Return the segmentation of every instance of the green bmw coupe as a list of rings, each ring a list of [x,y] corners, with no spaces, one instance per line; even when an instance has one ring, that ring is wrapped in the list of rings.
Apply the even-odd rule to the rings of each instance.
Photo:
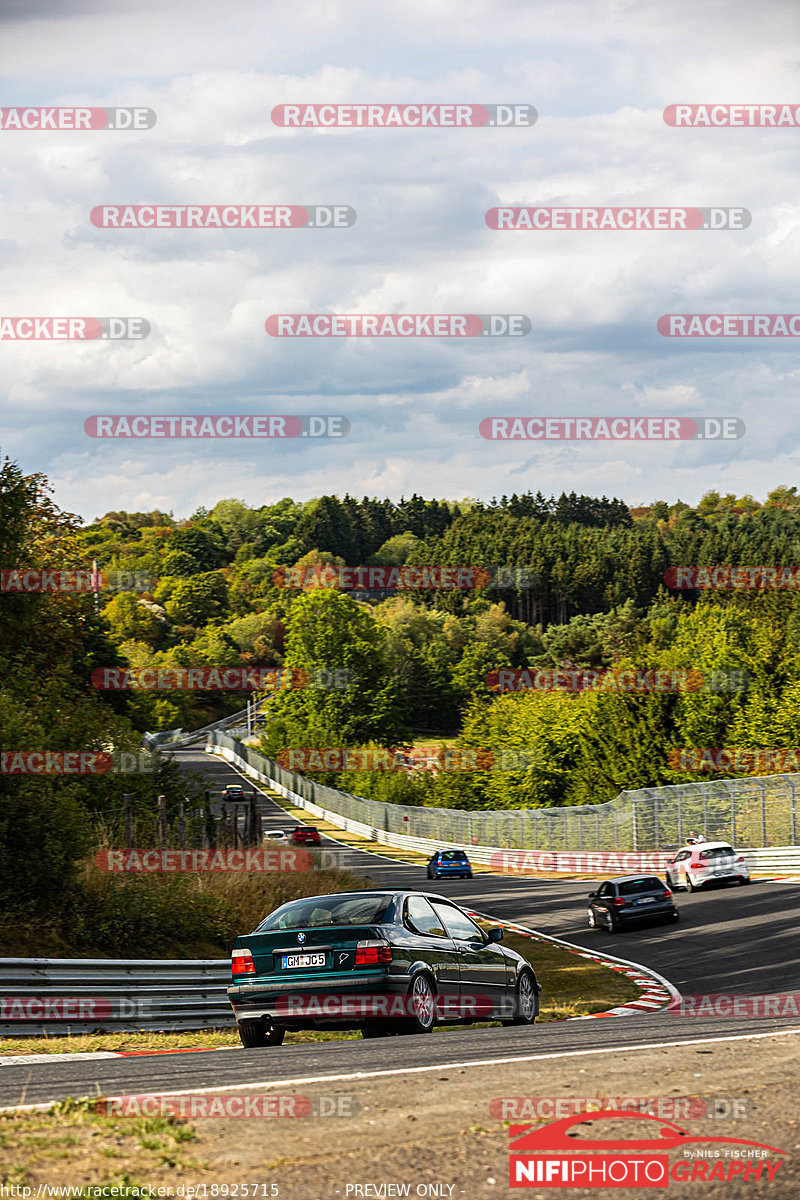
[[[420,892],[375,890],[307,897],[284,904],[266,917],[252,933],[237,938],[232,953],[232,985],[227,989],[244,1047],[282,1044],[287,1029],[361,1029],[363,1037],[430,1032],[436,1024],[470,1024],[478,1020],[498,1020],[507,1025],[532,1025],[538,1015],[541,989],[531,965],[517,953],[500,945],[504,932],[498,927],[483,931],[469,915],[445,897]]]

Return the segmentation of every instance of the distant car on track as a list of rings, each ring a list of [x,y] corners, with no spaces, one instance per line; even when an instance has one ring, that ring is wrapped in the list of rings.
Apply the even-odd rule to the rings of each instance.
[[[696,841],[680,849],[667,864],[666,879],[671,888],[685,888],[691,892],[714,882],[736,882],[742,885],[751,883],[749,868],[746,859],[735,851],[728,842]]]
[[[227,989],[244,1047],[282,1044],[287,1029],[361,1029],[363,1038],[431,1032],[436,1023],[461,1024],[496,1019],[507,1025],[532,1025],[539,1011],[540,987],[532,965],[514,951],[498,944],[503,938],[502,928],[481,929],[465,912],[444,897],[408,891],[368,890],[302,898],[283,904],[263,920],[252,933],[237,938],[232,953],[232,985]]]
[[[288,842],[288,838],[286,832],[282,830],[268,830],[264,832],[263,837],[265,841],[276,842]]]
[[[241,784],[234,784],[224,787],[221,798],[223,802],[243,802],[249,800],[249,795],[245,790]]]
[[[292,830],[289,839],[292,844],[299,845],[317,845],[321,844],[321,840],[319,832],[316,827],[300,825]]]
[[[674,922],[680,921],[679,913],[672,898],[672,891],[655,875],[631,875],[607,880],[589,894],[588,921],[590,927],[604,929],[613,935],[624,925],[634,924],[646,920],[667,919]]]
[[[461,850],[440,850],[435,852],[429,861],[427,868],[427,878],[434,879],[459,876],[466,878],[473,878],[472,868],[466,853]]]

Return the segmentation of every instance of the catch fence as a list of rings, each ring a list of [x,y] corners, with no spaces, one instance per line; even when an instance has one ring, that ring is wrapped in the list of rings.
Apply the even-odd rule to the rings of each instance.
[[[319,783],[288,769],[220,731],[209,732],[206,746],[234,753],[258,774],[306,801],[362,826],[368,826],[378,841],[393,834],[444,844],[555,852],[564,851],[652,852],[676,849],[693,833],[709,840],[726,840],[736,846],[787,847],[798,846],[797,808],[800,773],[709,781],[625,791],[611,801],[595,805],[532,809],[470,810],[398,805],[361,797]]]

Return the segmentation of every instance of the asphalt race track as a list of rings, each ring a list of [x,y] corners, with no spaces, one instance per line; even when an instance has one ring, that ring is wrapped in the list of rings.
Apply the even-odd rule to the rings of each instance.
[[[800,1019],[684,1018],[665,1013],[547,1024],[528,1029],[441,1030],[430,1036],[288,1045],[274,1048],[71,1061],[67,1056],[42,1063],[0,1067],[0,1106],[43,1103],[69,1095],[108,1095],[294,1083],[419,1071],[435,1070],[445,1065],[472,1066],[498,1060],[604,1051],[714,1038],[738,1038],[800,1028]],[[800,884],[761,883],[678,896],[681,924],[626,930],[614,936],[587,928],[585,898],[593,884],[481,875],[471,880],[427,881],[424,869],[347,849],[345,862],[349,870],[368,874],[376,886],[417,888],[446,894],[468,907],[653,968],[685,994],[725,992],[755,994],[800,990],[800,956],[797,926],[800,915]],[[206,772],[212,792],[242,778],[231,765],[191,748],[175,755],[186,769]],[[295,821],[265,797],[260,803],[265,829],[289,828]]]

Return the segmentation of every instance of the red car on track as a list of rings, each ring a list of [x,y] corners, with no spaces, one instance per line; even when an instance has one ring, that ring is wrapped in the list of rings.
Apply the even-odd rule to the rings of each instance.
[[[292,832],[289,839],[292,844],[299,845],[318,845],[322,842],[317,828],[312,826],[298,826]]]

